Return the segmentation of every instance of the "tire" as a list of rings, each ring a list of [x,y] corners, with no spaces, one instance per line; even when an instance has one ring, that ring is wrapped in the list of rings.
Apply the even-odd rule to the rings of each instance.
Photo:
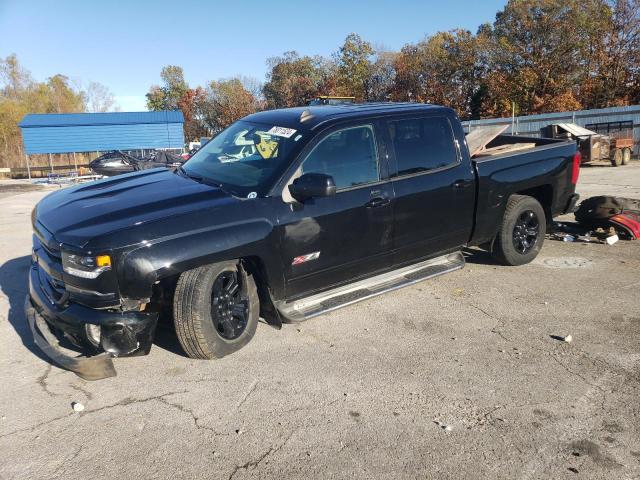
[[[631,149],[629,148],[624,148],[622,154],[622,164],[625,165],[629,164],[629,163],[631,159]]]
[[[257,290],[253,277],[244,270],[238,260],[207,265],[184,272],[179,278],[175,289],[173,314],[176,333],[180,343],[186,354],[191,358],[204,359],[221,358],[238,350],[247,344],[255,334],[259,317],[259,302]],[[234,275],[237,287],[231,286]],[[219,313],[222,308],[232,313]],[[230,295],[232,289],[234,294]]]
[[[611,162],[612,166],[617,167],[621,166],[623,162],[623,154],[621,149],[615,149],[612,156],[611,157]]]
[[[532,197],[519,195],[512,195],[508,201],[500,229],[494,240],[491,253],[496,260],[504,265],[515,266],[530,263],[538,254],[542,247],[546,230],[546,218],[544,210],[538,201]],[[532,235],[535,229],[536,235]]]

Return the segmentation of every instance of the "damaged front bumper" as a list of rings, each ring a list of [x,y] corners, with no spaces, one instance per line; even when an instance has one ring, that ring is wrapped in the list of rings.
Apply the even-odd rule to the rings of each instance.
[[[78,304],[69,302],[61,306],[51,300],[44,292],[38,276],[38,265],[32,265],[29,281],[29,295],[26,300],[25,311],[36,343],[41,350],[58,365],[75,373],[88,380],[95,380],[116,375],[111,357],[147,355],[151,348],[159,314],[152,312],[122,312],[92,309]],[[94,356],[74,357],[64,353],[57,344],[57,338],[50,331],[60,332],[75,344],[87,350],[96,349],[88,339],[86,329],[87,323],[100,327],[100,341],[98,350],[105,352]]]

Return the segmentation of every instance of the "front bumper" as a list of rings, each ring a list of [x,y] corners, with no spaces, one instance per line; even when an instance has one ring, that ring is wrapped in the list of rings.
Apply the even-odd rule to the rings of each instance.
[[[111,357],[105,353],[91,357],[73,357],[63,352],[57,345],[57,338],[51,333],[47,324],[43,317],[36,311],[28,296],[25,303],[25,313],[36,344],[48,357],[61,367],[66,369],[72,371],[85,380],[97,380],[116,376],[116,372]]]
[[[67,302],[61,305],[52,300],[52,296],[45,293],[47,286],[42,284],[39,274],[39,266],[35,264],[31,266],[29,280],[29,295],[25,309],[37,344],[53,361],[85,378],[97,375],[96,364],[101,364],[103,377],[115,375],[110,357],[147,355],[151,348],[159,314],[152,312],[122,312],[92,309],[72,302]],[[91,357],[79,358],[66,356],[67,360],[60,359],[63,354],[55,346],[55,338],[47,327],[52,326],[55,331],[60,331],[74,343],[88,349],[92,348],[86,336],[85,324],[100,325],[100,348],[105,354]],[[110,369],[106,364],[111,363]],[[78,366],[83,362],[83,367]]]

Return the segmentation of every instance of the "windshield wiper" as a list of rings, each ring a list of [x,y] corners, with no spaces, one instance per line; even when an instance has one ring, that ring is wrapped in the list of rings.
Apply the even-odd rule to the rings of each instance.
[[[224,192],[230,194],[223,186],[221,183],[213,181],[205,177],[187,172],[181,165],[176,170],[180,175],[186,177],[184,178],[189,178],[199,183],[218,188]]]
[[[203,177],[196,175],[191,174],[186,171],[182,166],[178,166],[176,170],[180,175],[186,178],[190,178],[197,181],[201,181]]]

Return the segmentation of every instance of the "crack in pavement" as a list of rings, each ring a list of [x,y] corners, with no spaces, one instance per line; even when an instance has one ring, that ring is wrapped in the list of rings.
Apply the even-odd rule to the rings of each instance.
[[[598,358],[593,358],[584,350],[579,348],[575,348],[581,355],[589,361],[595,366],[600,366],[604,368],[609,370],[614,373],[633,380],[640,383],[640,377],[634,374],[623,367],[622,366],[614,365],[605,360]]]
[[[44,421],[39,423],[34,426],[24,428],[20,429],[4,434],[0,435],[0,438],[8,437],[18,433],[25,432],[29,432],[35,430],[40,427],[68,417],[72,416],[76,413],[72,411],[68,414]]]
[[[500,405],[502,406],[497,406],[493,408],[487,412],[472,425],[467,428],[472,429],[479,425],[487,423],[491,424],[490,420],[489,422],[489,418],[495,411],[508,407],[505,405]]]
[[[69,383],[68,386],[74,390],[78,391],[85,395],[88,401],[93,399],[93,395],[83,387],[79,385]]]
[[[78,457],[78,456],[82,450],[83,446],[80,446],[76,451],[72,453],[70,457],[69,456],[64,459],[54,470],[51,474],[51,477],[53,477],[70,462],[74,460]]]
[[[341,400],[345,400],[343,396],[339,396],[341,397],[336,398],[325,404],[315,404],[295,407],[287,410],[281,410],[278,412],[282,415],[283,414],[292,413],[296,413],[300,411],[312,411],[321,409],[332,405],[336,403]]]
[[[228,480],[232,480],[235,475],[242,469],[247,470],[254,470],[269,456],[277,452],[284,447],[294,434],[298,430],[296,429],[291,432],[283,442],[278,446],[272,446],[264,453],[259,457],[257,459],[251,460],[242,465],[236,466],[233,471],[229,474]]]
[[[177,409],[182,412],[190,415],[193,421],[195,427],[200,430],[207,430],[211,432],[217,436],[226,436],[231,435],[228,433],[217,432],[214,428],[199,424],[200,418],[196,416],[194,412],[190,409],[180,404],[171,402],[163,396],[155,399],[164,404],[172,407]],[[184,392],[176,392],[179,393],[186,393]]]
[[[499,319],[493,315],[492,315],[480,307],[470,303],[468,305],[474,308],[482,313],[486,316],[498,322],[490,331],[498,335],[503,339],[508,342],[511,340],[505,336],[501,331],[497,330],[499,327],[504,329],[505,325],[505,321]]]
[[[605,390],[599,385],[593,383],[588,380],[581,374],[572,370],[558,359],[552,352],[550,356],[554,361],[570,374],[582,380],[586,384],[600,391],[603,395],[607,395],[606,394]]]
[[[151,401],[157,400],[161,401],[164,397],[168,396],[187,392],[187,390],[182,390],[180,391],[175,391],[166,393],[159,395],[137,399],[128,397],[113,404],[104,406],[99,408],[90,410],[86,410],[80,413],[80,417],[81,416],[92,414],[101,411],[109,409],[123,406],[127,406],[132,404],[145,403]]]
[[[166,405],[176,408],[181,411],[190,414],[193,419],[196,428],[208,430],[217,435],[229,435],[229,433],[224,433],[218,432],[210,427],[198,424],[199,418],[190,410],[179,404],[169,402],[165,397],[187,392],[187,390],[180,390],[166,393],[159,395],[137,399],[128,397],[113,404],[90,410],[86,410],[78,414],[79,417],[118,407],[123,407],[134,404],[145,403],[151,401],[158,401]],[[15,430],[6,434],[0,435],[0,439],[6,437],[22,432],[33,431],[44,425],[69,417],[74,416],[77,412],[71,412],[68,414],[44,421],[34,426],[26,428]]]
[[[44,373],[36,380],[38,384],[41,388],[49,397],[54,397],[59,395],[49,389],[46,382],[48,377],[52,370],[52,365],[47,363],[47,367]]]
[[[241,409],[240,408],[246,401],[249,397],[255,390],[258,384],[258,380],[254,380],[251,385],[249,390],[247,392],[239,402],[236,407],[237,410]]]

